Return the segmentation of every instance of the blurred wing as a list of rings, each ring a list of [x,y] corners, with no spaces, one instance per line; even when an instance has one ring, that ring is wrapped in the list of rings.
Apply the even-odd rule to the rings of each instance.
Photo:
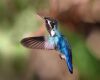
[[[28,48],[35,49],[46,49],[50,50],[54,49],[54,45],[49,43],[47,38],[43,36],[38,36],[40,37],[28,37],[21,40],[21,44],[26,47]]]

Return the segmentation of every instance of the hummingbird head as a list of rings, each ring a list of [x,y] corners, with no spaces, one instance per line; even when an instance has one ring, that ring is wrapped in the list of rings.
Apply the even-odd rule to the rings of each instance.
[[[55,36],[57,28],[57,21],[55,19],[48,17],[44,17],[46,25],[46,27],[50,35],[51,36]]]

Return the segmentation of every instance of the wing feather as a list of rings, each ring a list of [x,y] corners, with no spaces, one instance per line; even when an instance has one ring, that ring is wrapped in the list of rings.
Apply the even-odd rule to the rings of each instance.
[[[28,48],[35,49],[46,49],[51,50],[55,48],[53,47],[54,45],[49,43],[47,38],[43,36],[39,36],[37,37],[28,37],[21,40],[21,44],[26,47]]]

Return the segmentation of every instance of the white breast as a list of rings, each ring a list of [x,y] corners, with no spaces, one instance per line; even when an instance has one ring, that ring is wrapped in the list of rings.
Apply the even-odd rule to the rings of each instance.
[[[54,36],[55,35],[55,31],[53,30],[51,30],[51,36]]]

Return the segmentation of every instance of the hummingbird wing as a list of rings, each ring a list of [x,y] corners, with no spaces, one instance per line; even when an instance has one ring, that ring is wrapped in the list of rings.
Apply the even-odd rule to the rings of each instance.
[[[21,44],[26,47],[28,48],[35,49],[46,49],[50,50],[55,49],[54,45],[49,43],[48,38],[43,36],[40,36],[36,37],[28,37],[21,40]]]

